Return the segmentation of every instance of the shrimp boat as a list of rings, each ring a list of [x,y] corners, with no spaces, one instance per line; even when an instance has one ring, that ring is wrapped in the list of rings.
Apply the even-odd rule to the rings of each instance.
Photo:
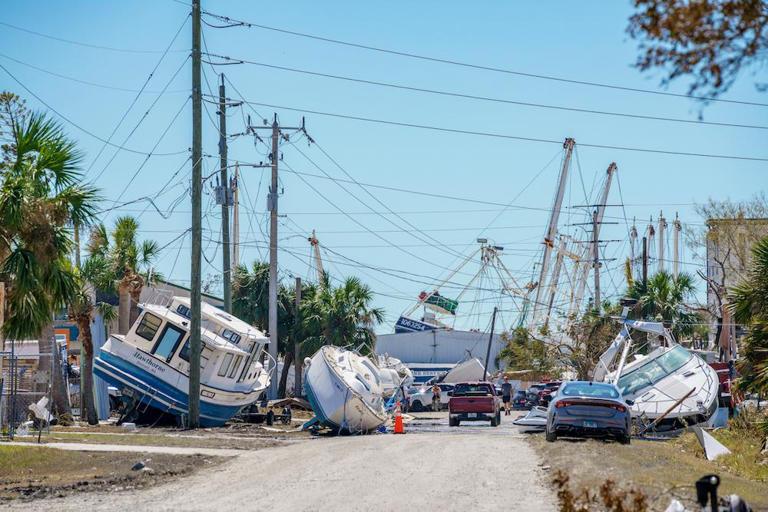
[[[305,429],[318,423],[340,433],[352,434],[372,432],[383,425],[389,417],[385,409],[382,381],[378,367],[369,359],[354,352],[338,347],[326,345],[322,347],[313,357],[305,359],[305,390],[315,415],[314,419],[305,424]]]
[[[145,303],[139,316],[126,335],[111,335],[101,349],[100,355],[94,359],[94,373],[119,390],[128,403],[128,415],[148,413],[148,409],[175,416],[180,424],[185,424],[188,413],[189,370],[190,348],[189,344],[190,300],[184,297],[172,297],[169,307]],[[202,339],[200,387],[200,424],[205,427],[220,426],[245,407],[255,402],[270,383],[270,374],[260,361],[269,339],[261,332],[239,319],[203,301],[201,331]]]
[[[707,421],[715,412],[718,406],[719,380],[716,371],[697,355],[676,342],[670,329],[660,322],[647,322],[623,318],[621,331],[601,357],[594,375],[594,380],[614,383],[620,390],[624,398],[635,402],[631,407],[633,417],[649,421],[657,421],[656,430],[669,430]],[[635,345],[630,331],[644,332],[647,343],[647,354],[635,353],[633,360],[628,359]]]

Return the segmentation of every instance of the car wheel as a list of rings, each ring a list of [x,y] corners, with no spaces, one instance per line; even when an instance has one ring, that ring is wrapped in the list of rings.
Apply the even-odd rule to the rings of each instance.
[[[551,432],[547,429],[545,432],[545,437],[547,442],[555,442],[557,439],[557,435],[555,432]]]
[[[629,445],[631,442],[631,435],[629,434],[625,434],[627,435],[622,436],[620,440],[620,443],[624,445]]]
[[[452,427],[456,426],[456,419],[452,417],[449,416],[449,426]]]
[[[490,426],[494,427],[498,426],[498,419],[495,415],[490,421]]]
[[[424,408],[421,402],[417,400],[412,403],[410,409],[414,412],[421,412],[425,409]]]

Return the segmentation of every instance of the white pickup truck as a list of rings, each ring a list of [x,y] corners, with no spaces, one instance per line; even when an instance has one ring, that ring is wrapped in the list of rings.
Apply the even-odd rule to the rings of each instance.
[[[409,395],[410,402],[409,410],[416,412],[427,410],[430,410],[432,406],[432,385],[428,385],[419,388],[414,392]],[[442,384],[438,384],[441,390],[440,400],[441,404],[441,409],[447,408],[450,399],[449,392],[452,392],[454,388],[454,384]]]

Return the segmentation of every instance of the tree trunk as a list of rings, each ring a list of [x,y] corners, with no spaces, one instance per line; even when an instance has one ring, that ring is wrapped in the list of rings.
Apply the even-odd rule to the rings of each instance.
[[[120,286],[119,289],[118,324],[118,334],[127,334],[131,325],[130,319],[131,313],[131,296],[127,286]]]
[[[142,287],[138,287],[138,289],[130,289],[130,303],[129,324],[129,328],[135,322],[139,315],[139,309],[138,304],[139,304]]]
[[[93,383],[93,346],[90,317],[85,315],[77,321],[80,332],[80,336],[83,354],[82,355],[80,372],[81,376],[82,401],[81,408],[81,418],[85,418],[90,425],[98,425],[98,415],[95,406]]]
[[[64,375],[64,362],[62,362],[55,339],[55,333],[53,324],[49,323],[42,331],[38,339],[38,346],[41,355],[39,361],[39,371],[45,372],[51,375],[49,380],[52,390],[52,403],[49,405],[53,415],[57,417],[60,423],[68,424],[71,420],[71,410],[66,382]]]
[[[286,352],[284,356],[284,362],[279,382],[278,391],[278,397],[283,399],[286,395],[286,389],[287,379],[291,363],[293,362],[294,357],[292,351],[290,352]]]

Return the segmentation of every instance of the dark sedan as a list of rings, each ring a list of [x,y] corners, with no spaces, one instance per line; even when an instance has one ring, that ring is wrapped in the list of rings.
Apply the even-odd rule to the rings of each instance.
[[[546,441],[554,442],[558,436],[575,437],[610,437],[618,440],[623,444],[629,444],[631,436],[631,414],[629,408],[630,402],[625,402],[617,388],[611,384],[586,381],[573,381],[564,383],[553,397],[548,409],[548,415],[546,429]]]
[[[523,410],[527,408],[527,395],[526,391],[522,390],[517,390],[512,398],[512,408],[518,410]]]

